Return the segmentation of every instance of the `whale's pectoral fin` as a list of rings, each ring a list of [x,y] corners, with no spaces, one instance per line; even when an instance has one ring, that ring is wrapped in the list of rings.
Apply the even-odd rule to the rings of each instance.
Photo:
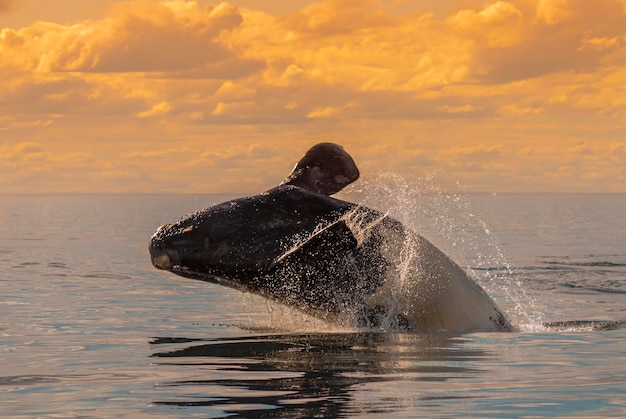
[[[353,159],[340,145],[332,143],[322,143],[312,146],[296,165],[291,173],[282,183],[297,186],[312,192],[328,195],[335,194],[351,183],[358,179],[359,175],[358,169]]]
[[[338,313],[342,304],[354,305],[354,301],[358,296],[357,289],[359,285],[358,279],[346,266],[346,258],[355,250],[359,244],[344,221],[340,219],[306,237],[297,237],[283,254],[272,262],[266,274],[259,278],[263,283],[259,288],[268,290],[273,298],[283,303],[294,305],[302,309],[328,313]]]
[[[309,262],[319,270],[326,270],[321,267],[330,265],[338,255],[342,255],[357,247],[358,243],[352,232],[343,220],[338,220],[314,233],[308,237],[298,240],[279,257],[270,263],[268,271],[275,270],[282,265],[288,265],[292,264],[300,266],[307,265],[305,262]]]
[[[270,269],[264,277],[274,296],[279,296],[282,301],[294,301],[300,307],[337,314],[346,307],[357,309],[364,306],[364,296],[373,292],[384,282],[389,263],[373,254],[369,246],[373,241],[360,242],[344,219],[339,219],[308,236],[295,241],[284,253],[272,263]],[[379,317],[374,317],[366,322],[376,324]],[[398,319],[397,324],[402,325],[402,319]]]

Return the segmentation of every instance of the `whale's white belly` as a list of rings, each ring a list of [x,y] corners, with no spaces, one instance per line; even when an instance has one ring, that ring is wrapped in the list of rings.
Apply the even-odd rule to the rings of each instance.
[[[389,258],[394,258],[395,262],[390,269],[388,278],[376,293],[367,298],[366,304],[372,307],[378,305],[389,307],[390,315],[400,315],[407,319],[410,328],[414,330],[429,331],[469,332],[474,331],[499,331],[508,330],[510,326],[489,295],[458,265],[426,239],[416,234],[408,234],[403,238],[404,242],[400,245],[393,239],[387,250]]]

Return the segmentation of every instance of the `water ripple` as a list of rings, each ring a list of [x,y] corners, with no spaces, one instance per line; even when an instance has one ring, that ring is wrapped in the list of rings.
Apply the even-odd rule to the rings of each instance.
[[[247,417],[297,417],[330,416],[346,414],[352,401],[352,388],[378,383],[405,381],[436,382],[468,379],[483,373],[475,365],[494,356],[484,351],[462,348],[463,339],[456,338],[405,333],[393,334],[369,333],[344,333],[346,334],[273,335],[232,339],[197,339],[159,337],[152,341],[152,345],[178,345],[175,349],[153,353],[161,368],[191,366],[212,372],[207,377],[167,381],[157,384],[168,396],[152,402],[152,405],[187,407],[198,406],[219,408],[225,413],[243,415]],[[370,406],[369,413],[395,411],[400,398]],[[220,371],[229,373],[227,377],[220,378]]]

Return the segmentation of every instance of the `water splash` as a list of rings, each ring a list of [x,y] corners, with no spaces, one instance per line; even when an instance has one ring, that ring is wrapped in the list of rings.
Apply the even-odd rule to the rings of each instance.
[[[411,181],[395,173],[384,172],[362,180],[358,184],[349,188],[343,193],[346,199],[374,208],[400,221],[409,228],[424,236],[456,261],[478,282],[506,313],[507,318],[518,328],[523,331],[541,331],[546,329],[542,324],[542,314],[536,310],[534,300],[527,295],[520,281],[520,275],[509,262],[486,222],[479,217],[472,208],[470,196],[457,184],[457,192],[443,191],[440,185],[435,182],[435,174]],[[400,278],[396,281],[400,285],[411,276],[409,271],[398,272]],[[415,257],[410,248],[405,248],[406,255],[400,258],[408,261],[411,257]],[[411,266],[408,262],[405,267]]]
[[[626,320],[608,321],[598,320],[576,320],[574,321],[552,322],[543,324],[543,331],[548,332],[573,332],[596,331],[604,331],[621,329],[625,326]]]
[[[358,329],[345,324],[339,324],[332,322],[328,322],[316,317],[309,315],[298,309],[281,304],[278,302],[249,293],[241,293],[242,302],[245,308],[245,311],[248,316],[248,321],[239,323],[237,326],[245,330],[249,330],[258,333],[345,333],[358,331]]]
[[[534,309],[534,301],[526,295],[519,278],[486,224],[472,209],[467,194],[444,192],[435,182],[433,177],[411,181],[392,173],[382,173],[346,190],[347,200],[378,210],[379,214],[364,210],[359,205],[340,219],[352,232],[351,236],[360,244],[368,243],[386,265],[379,269],[366,250],[361,252],[363,260],[355,260],[353,265],[361,271],[366,266],[369,280],[375,285],[377,274],[382,275],[384,286],[372,293],[364,288],[355,291],[364,293],[366,306],[354,308],[348,305],[328,320],[334,325],[350,330],[371,328],[387,331],[402,329],[402,319],[422,319],[422,313],[438,313],[443,302],[446,319],[473,319],[474,305],[455,302],[466,302],[466,289],[454,287],[455,297],[447,296],[437,302],[430,301],[429,296],[438,294],[439,283],[428,278],[420,264],[431,260],[428,254],[422,254],[423,247],[418,243],[421,239],[411,234],[400,233],[405,229],[388,232],[389,237],[380,236],[381,232],[376,227],[388,217],[396,219],[409,229],[424,236],[463,267],[505,311],[507,319],[519,329],[525,331],[543,331],[541,316]],[[324,322],[273,302],[264,303],[266,319],[256,318],[250,323],[257,327],[281,330],[326,332],[329,326]],[[320,226],[306,237],[296,237],[279,261],[288,257],[316,235],[323,235],[326,229],[332,228],[332,224]],[[506,323],[499,311],[495,318],[483,311],[475,319],[502,319],[501,326],[495,325],[497,330],[507,330]],[[490,327],[483,324],[454,320],[455,324],[467,324],[470,330],[486,330]],[[416,329],[430,330],[430,323],[417,323]],[[328,296],[330,301],[342,301],[341,297]],[[288,278],[280,284],[290,284]],[[345,298],[349,304],[355,299]],[[442,324],[452,324],[441,319]],[[371,237],[372,231],[379,232]],[[371,314],[374,320],[369,324]],[[380,306],[381,313],[375,311]]]

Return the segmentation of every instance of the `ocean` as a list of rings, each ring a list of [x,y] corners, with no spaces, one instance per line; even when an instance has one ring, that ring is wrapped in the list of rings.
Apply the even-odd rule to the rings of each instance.
[[[448,194],[434,190],[374,188],[350,189],[342,198],[366,203],[397,218],[424,235],[471,273],[519,329],[509,333],[426,334],[414,332],[340,329],[274,303],[220,286],[179,277],[152,267],[147,249],[149,239],[159,225],[234,196],[216,195],[0,195],[0,376],[0,416],[29,418],[116,417],[203,417],[290,418],[323,417],[411,418],[626,417],[626,206],[625,194]]]

